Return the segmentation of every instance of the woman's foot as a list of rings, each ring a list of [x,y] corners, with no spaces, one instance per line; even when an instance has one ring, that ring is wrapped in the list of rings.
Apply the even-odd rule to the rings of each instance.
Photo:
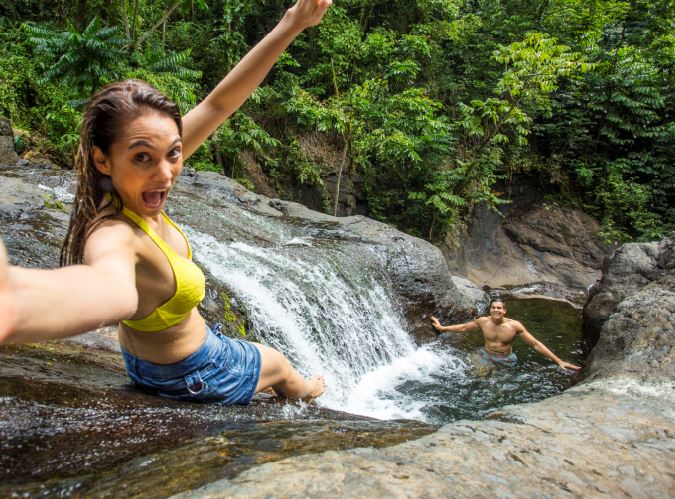
[[[325,379],[324,375],[316,375],[306,382],[309,386],[308,394],[303,398],[304,401],[309,402],[313,400],[323,394],[326,388]]]

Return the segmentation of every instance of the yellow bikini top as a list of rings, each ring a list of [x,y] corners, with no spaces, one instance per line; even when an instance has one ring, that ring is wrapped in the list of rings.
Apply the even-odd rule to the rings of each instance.
[[[188,248],[188,258],[183,257],[175,252],[142,218],[124,206],[122,213],[133,222],[149,236],[166,256],[172,269],[176,283],[176,291],[173,296],[145,318],[138,320],[127,320],[121,321],[126,325],[137,330],[147,332],[154,332],[164,330],[177,324],[184,320],[197,305],[201,302],[205,295],[205,278],[203,273],[192,261],[192,252],[186,236],[163,211],[162,216],[171,226],[175,227],[185,240]]]

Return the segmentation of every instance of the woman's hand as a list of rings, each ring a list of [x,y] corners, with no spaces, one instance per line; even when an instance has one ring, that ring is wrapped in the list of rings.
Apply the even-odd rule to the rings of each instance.
[[[15,300],[9,289],[9,268],[5,246],[0,238],[0,344],[4,342],[16,325],[17,316]]]
[[[200,104],[187,113],[183,120],[183,159],[185,160],[230,116],[240,107],[263,80],[279,57],[301,31],[308,27],[318,24],[331,4],[333,0],[298,0],[294,6],[287,10],[280,23],[252,49]]]
[[[319,24],[322,18],[332,3],[332,0],[298,0],[296,4],[288,10],[285,17],[295,26],[298,31],[304,30],[305,28]]]

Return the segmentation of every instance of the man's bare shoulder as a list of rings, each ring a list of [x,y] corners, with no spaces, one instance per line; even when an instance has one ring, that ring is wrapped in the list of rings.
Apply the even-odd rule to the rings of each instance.
[[[517,320],[508,318],[504,318],[504,322],[508,325],[513,328],[518,332],[522,331],[525,329],[522,323]]]

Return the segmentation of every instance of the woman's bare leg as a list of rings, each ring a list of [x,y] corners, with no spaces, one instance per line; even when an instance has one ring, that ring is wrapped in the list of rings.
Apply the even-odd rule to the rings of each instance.
[[[311,400],[321,395],[325,389],[325,381],[323,375],[317,375],[308,380],[302,377],[290,364],[287,358],[282,354],[274,349],[258,343],[252,343],[258,348],[261,353],[261,374],[256,389],[256,393],[260,392],[270,387],[272,387],[277,394],[286,398],[293,399]]]

